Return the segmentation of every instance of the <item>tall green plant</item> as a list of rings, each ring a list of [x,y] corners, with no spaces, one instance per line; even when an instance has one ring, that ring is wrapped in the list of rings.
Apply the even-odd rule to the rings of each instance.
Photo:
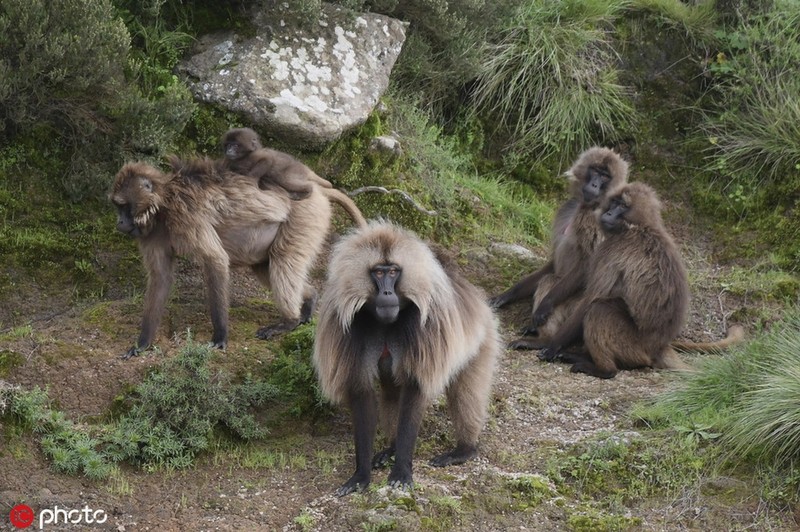
[[[627,96],[627,90],[617,83],[618,72],[614,64],[615,57],[607,32],[626,2],[618,0],[567,1],[535,0],[522,6],[496,42],[486,45],[482,52],[483,64],[474,92],[474,105],[477,112],[510,133],[513,146],[516,150],[546,158],[558,156],[568,158],[587,146],[599,142],[610,142],[633,126],[634,110]]]
[[[752,185],[774,182],[792,174],[800,176],[796,167],[800,160],[800,86],[797,70],[800,61],[800,5],[795,2],[779,2],[773,11],[742,21],[740,27],[718,33],[723,48],[709,67],[718,80],[717,103],[718,109],[707,114],[703,129],[710,140],[714,158],[710,169],[724,171]]]

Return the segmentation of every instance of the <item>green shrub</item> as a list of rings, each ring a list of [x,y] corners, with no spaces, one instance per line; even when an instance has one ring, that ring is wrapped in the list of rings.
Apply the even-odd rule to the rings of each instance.
[[[796,2],[776,1],[773,8],[738,20],[738,24],[716,33],[722,47],[708,66],[715,82],[712,102],[708,104],[701,130],[705,138],[708,163],[705,170],[711,176],[712,190],[720,195],[712,203],[728,206],[728,212],[760,230],[763,239],[775,249],[783,266],[795,269],[800,268],[800,213],[796,191],[800,186],[800,83],[796,72],[800,59],[800,6]]]
[[[417,96],[423,109],[434,114],[437,119],[450,116],[457,112],[462,105],[464,87],[476,77],[480,69],[480,48],[475,44],[484,42],[487,34],[500,25],[516,2],[505,0],[490,2],[467,0],[371,0],[366,5],[373,11],[391,16],[409,23],[406,41],[392,73],[392,81],[403,94]]]
[[[98,102],[113,97],[122,83],[124,59],[128,52],[129,36],[121,20],[114,17],[111,2],[106,0],[5,0],[0,5],[0,118],[3,128],[23,128],[38,121],[57,123],[59,127],[90,128],[97,119]]]
[[[209,440],[215,428],[223,426],[236,436],[245,439],[259,438],[266,434],[266,429],[258,424],[249,407],[260,405],[277,396],[277,388],[267,383],[248,380],[235,386],[222,374],[213,374],[207,364],[212,352],[210,348],[192,343],[183,348],[175,358],[166,361],[142,383],[136,388],[135,401],[129,413],[121,417],[109,436],[110,444],[107,453],[115,460],[126,460],[147,465],[162,465],[179,468],[191,465],[196,454],[209,448]]]
[[[166,361],[140,384],[133,393],[130,410],[113,423],[105,425],[83,425],[72,422],[61,412],[51,408],[47,392],[38,388],[27,392],[0,383],[0,415],[11,415],[20,425],[41,435],[41,447],[57,471],[72,474],[82,473],[92,478],[105,478],[110,475],[116,462],[127,461],[149,467],[183,468],[192,465],[197,454],[209,448],[210,439],[217,428],[225,428],[233,436],[244,439],[260,438],[266,434],[266,427],[256,420],[251,407],[262,405],[278,396],[277,388],[268,383],[247,378],[242,383],[234,384],[222,373],[214,373],[207,367],[212,349],[190,343],[174,358]]]
[[[281,340],[278,352],[266,369],[267,375],[266,379],[278,392],[280,396],[280,408],[288,415],[292,417],[298,417],[312,413],[321,408],[324,403],[311,360],[313,351],[314,333],[315,328],[311,325],[303,325],[285,335]]]

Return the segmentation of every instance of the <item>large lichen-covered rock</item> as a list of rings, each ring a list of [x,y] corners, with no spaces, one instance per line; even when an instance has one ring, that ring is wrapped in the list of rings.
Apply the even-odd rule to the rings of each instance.
[[[242,38],[234,33],[218,34],[202,38],[197,53],[178,66],[178,72],[184,75],[196,98],[243,114],[281,140],[310,147],[320,147],[365,121],[387,87],[390,73],[405,40],[405,23],[382,15],[367,13],[354,16],[330,5],[324,5],[320,18],[313,29],[301,28],[258,12],[254,18],[256,33],[253,38]]]

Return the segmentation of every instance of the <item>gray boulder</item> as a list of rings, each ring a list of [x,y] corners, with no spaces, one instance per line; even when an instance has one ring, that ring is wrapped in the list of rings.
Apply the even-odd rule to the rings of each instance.
[[[266,13],[257,13],[253,20],[257,30],[255,37],[244,38],[233,33],[218,34],[201,39],[194,55],[178,65],[178,73],[185,78],[196,98],[244,114],[253,124],[264,128],[275,138],[312,148],[320,147],[365,121],[388,86],[389,75],[405,40],[406,23],[382,15],[366,13],[355,16],[325,3],[320,19],[313,29],[292,27],[284,21],[268,17]]]

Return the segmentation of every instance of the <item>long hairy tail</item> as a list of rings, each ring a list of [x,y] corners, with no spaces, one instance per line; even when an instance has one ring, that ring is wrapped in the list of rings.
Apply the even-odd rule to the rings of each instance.
[[[330,200],[340,205],[358,226],[362,228],[367,226],[366,220],[361,212],[352,200],[347,195],[336,189],[330,188],[320,188],[319,190]]]
[[[670,343],[672,348],[681,351],[688,351],[704,353],[711,353],[720,351],[743,341],[745,337],[744,328],[738,325],[729,327],[726,338],[713,342],[702,342],[698,343],[689,341],[682,341],[676,340]]]

